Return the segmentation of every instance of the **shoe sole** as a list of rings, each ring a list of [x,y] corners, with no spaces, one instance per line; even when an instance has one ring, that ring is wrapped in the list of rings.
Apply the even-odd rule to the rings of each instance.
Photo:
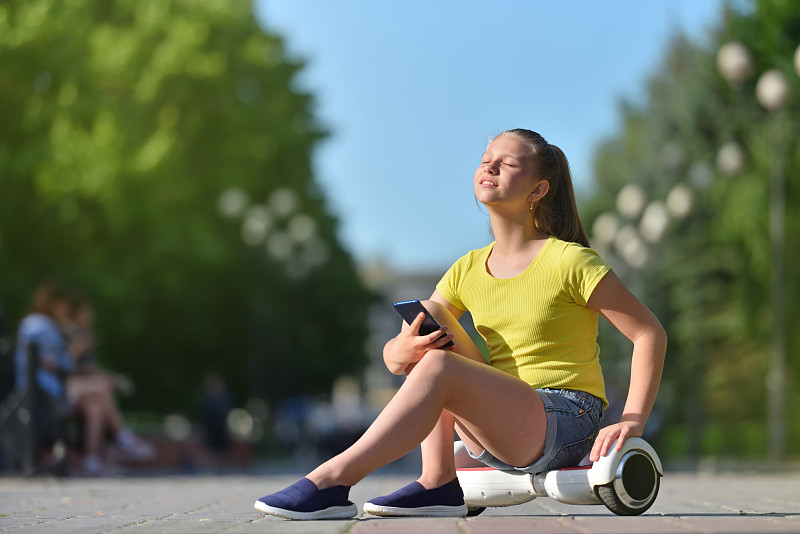
[[[368,502],[363,505],[364,511],[373,515],[389,517],[463,517],[467,515],[468,511],[467,505],[451,506],[438,505],[412,508],[408,508],[376,505],[375,504]]]
[[[263,513],[287,519],[298,520],[344,519],[349,519],[355,517],[358,513],[357,507],[354,504],[346,506],[334,506],[321,510],[310,512],[301,512],[278,508],[266,504],[259,500],[257,500],[254,505],[255,509]]]

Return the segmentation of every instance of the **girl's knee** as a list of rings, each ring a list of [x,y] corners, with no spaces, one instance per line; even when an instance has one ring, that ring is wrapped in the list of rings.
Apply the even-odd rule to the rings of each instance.
[[[420,372],[425,375],[432,376],[442,375],[446,374],[447,368],[453,361],[455,355],[451,352],[446,350],[437,349],[428,351],[425,355],[417,364],[413,372]]]
[[[90,419],[94,419],[102,417],[103,413],[103,408],[101,404],[97,402],[92,402],[94,400],[90,399],[80,404],[80,411],[85,418]]]

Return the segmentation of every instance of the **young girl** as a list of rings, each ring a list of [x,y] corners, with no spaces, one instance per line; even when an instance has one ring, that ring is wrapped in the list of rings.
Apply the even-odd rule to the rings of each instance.
[[[614,273],[590,248],[576,209],[568,163],[561,150],[530,130],[514,129],[500,134],[488,146],[474,175],[474,195],[488,210],[495,241],[460,258],[444,275],[426,306],[443,326],[441,330],[425,336],[419,335],[422,314],[384,346],[384,361],[392,374],[406,373],[405,383],[363,436],[347,450],[323,464],[290,487],[255,501],[257,511],[292,519],[352,518],[359,511],[348,499],[350,487],[376,469],[408,453],[421,443],[422,473],[418,480],[390,495],[371,499],[363,510],[376,515],[407,516],[464,516],[467,511],[456,475],[452,436],[455,429],[471,456],[492,467],[535,473],[577,464],[588,452],[592,462],[607,454],[616,439],[618,449],[630,436],[641,436],[659,386],[667,342],[666,335],[657,318],[627,290]],[[599,429],[606,403],[597,339],[598,315],[602,315],[633,343],[630,387],[621,422]],[[490,350],[489,365],[457,320],[467,310]],[[452,338],[455,347],[442,349]]]

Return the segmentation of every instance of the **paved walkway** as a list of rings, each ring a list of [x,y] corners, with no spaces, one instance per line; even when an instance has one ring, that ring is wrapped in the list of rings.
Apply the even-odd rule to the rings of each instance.
[[[322,534],[421,533],[451,534],[550,533],[709,532],[800,533],[800,472],[779,474],[705,475],[668,473],[662,482],[660,495],[651,509],[641,517],[617,517],[601,506],[568,506],[545,497],[516,507],[490,509],[475,518],[419,519],[374,518],[364,514],[354,520],[336,521],[293,522],[260,515],[251,506],[257,498],[294,482],[297,476],[279,475],[260,476],[130,477],[99,479],[34,479],[0,478],[0,533],[136,532],[238,532]],[[371,497],[387,493],[408,482],[409,476],[390,475],[372,475],[353,488],[350,498],[360,506]]]

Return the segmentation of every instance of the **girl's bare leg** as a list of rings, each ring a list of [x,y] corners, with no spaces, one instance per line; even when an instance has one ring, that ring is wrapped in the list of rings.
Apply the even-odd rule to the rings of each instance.
[[[354,445],[311,472],[307,477],[320,489],[336,485],[352,486],[372,471],[408,453],[425,439],[442,419],[443,410],[448,410],[471,437],[494,452],[499,459],[513,465],[527,465],[537,458],[543,449],[546,426],[545,412],[537,392],[523,381],[508,374],[449,351],[435,350],[427,353],[408,376],[402,387],[366,432]],[[442,441],[443,433],[431,438],[429,451],[437,452],[444,458]],[[452,434],[449,443],[448,470],[452,461]]]
[[[77,403],[84,417],[84,431],[85,451],[86,455],[101,456],[104,442],[107,431],[115,435],[123,428],[121,415],[110,390],[106,388],[99,387],[94,389],[86,389]]]
[[[96,401],[101,407],[104,417],[104,421],[109,431],[115,435],[123,429],[123,419],[111,389],[109,388],[103,388],[98,390],[95,396]]]
[[[101,457],[102,445],[105,432],[105,417],[102,406],[91,398],[84,398],[79,405],[84,419],[84,440],[85,454],[89,456]]]
[[[453,448],[455,425],[455,417],[449,412],[445,410],[434,428],[421,444],[422,460],[422,473],[418,481],[427,489],[438,487],[456,478],[456,470],[453,453]],[[424,301],[424,305],[441,325],[447,325],[449,333],[454,335],[455,351],[464,356],[477,362],[487,363],[481,352],[455,317],[442,305],[433,301]],[[466,442],[471,450],[482,450],[482,447],[471,440],[467,433],[462,431],[463,436],[458,436]]]
[[[113,384],[107,377],[97,374],[80,375],[69,378],[67,388],[69,397],[85,410],[92,410],[92,417],[98,418],[105,427],[115,434],[123,428],[123,418],[113,394]]]
[[[443,410],[434,428],[421,443],[422,461],[422,473],[418,480],[421,485],[427,489],[433,489],[453,480],[456,476],[456,470],[453,452],[455,418],[448,410]]]

